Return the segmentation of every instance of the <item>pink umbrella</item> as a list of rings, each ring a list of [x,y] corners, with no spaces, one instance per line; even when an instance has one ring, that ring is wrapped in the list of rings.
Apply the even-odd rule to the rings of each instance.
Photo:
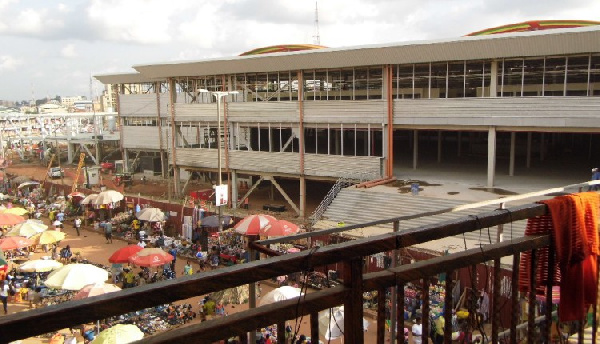
[[[11,226],[20,223],[25,222],[25,218],[21,216],[16,215],[8,213],[0,213],[0,226]],[[6,208],[12,208],[12,205],[9,203]]]
[[[295,234],[299,231],[299,226],[295,224],[285,220],[278,220],[275,225],[266,227],[260,231],[260,235],[269,236],[269,237],[276,236],[285,236]]]
[[[34,244],[35,243],[31,240],[27,238],[20,236],[10,236],[12,237],[7,237],[3,239],[0,239],[0,249],[5,250],[11,250],[30,246]]]
[[[247,216],[243,219],[234,226],[235,231],[240,234],[247,235],[259,235],[263,231],[267,230],[273,226],[277,226],[277,219],[273,216],[261,214]]]
[[[73,299],[76,300],[83,299],[94,296],[101,295],[112,292],[120,291],[122,289],[112,284],[100,283],[90,284],[83,287],[78,293],[74,295]]]
[[[159,248],[144,248],[134,255],[129,258],[130,263],[138,266],[147,267],[156,267],[161,266],[172,261],[174,257],[169,253]]]

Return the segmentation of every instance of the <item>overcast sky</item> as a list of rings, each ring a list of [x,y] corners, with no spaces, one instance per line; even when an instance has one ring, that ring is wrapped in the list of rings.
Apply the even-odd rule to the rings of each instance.
[[[59,96],[90,95],[90,75],[121,72],[133,72],[132,65],[181,60],[191,60],[236,55],[255,48],[278,44],[315,43],[315,0],[65,0],[61,2],[42,0],[0,0],[0,99],[18,101],[27,99]],[[486,28],[529,20],[544,19],[569,19],[600,20],[600,0],[547,0],[543,1],[499,0],[318,0],[320,43],[331,48],[376,43],[409,41],[457,37]],[[101,93],[103,86],[95,81],[91,90],[94,96]]]

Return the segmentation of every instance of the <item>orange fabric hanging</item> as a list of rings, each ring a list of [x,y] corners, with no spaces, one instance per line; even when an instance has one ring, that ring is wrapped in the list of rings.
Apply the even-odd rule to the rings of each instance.
[[[533,218],[528,221],[526,235],[537,234],[550,230],[553,238],[558,266],[560,270],[560,279],[556,279],[557,275],[553,275],[553,282],[561,286],[559,316],[561,321],[579,320],[583,318],[587,306],[596,302],[597,294],[597,262],[596,258],[599,253],[598,220],[600,201],[598,193],[594,192],[581,193],[557,197],[539,202],[548,205],[550,215]],[[521,291],[528,291],[529,285],[529,263],[531,258],[529,252],[522,255],[519,286]],[[541,252],[537,270],[536,279],[538,286],[544,287],[549,274],[547,250],[545,255]]]

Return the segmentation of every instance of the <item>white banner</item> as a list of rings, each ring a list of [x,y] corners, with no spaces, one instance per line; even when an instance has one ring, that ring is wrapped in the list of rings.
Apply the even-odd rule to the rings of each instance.
[[[228,205],[228,185],[224,184],[216,186],[215,190],[216,196],[216,206]]]

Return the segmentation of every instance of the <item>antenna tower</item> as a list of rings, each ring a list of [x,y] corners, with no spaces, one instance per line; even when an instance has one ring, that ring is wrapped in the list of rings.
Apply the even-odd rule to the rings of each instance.
[[[318,16],[318,2],[315,2],[315,36],[313,36],[314,42],[314,44],[319,45],[320,45],[319,23]]]

